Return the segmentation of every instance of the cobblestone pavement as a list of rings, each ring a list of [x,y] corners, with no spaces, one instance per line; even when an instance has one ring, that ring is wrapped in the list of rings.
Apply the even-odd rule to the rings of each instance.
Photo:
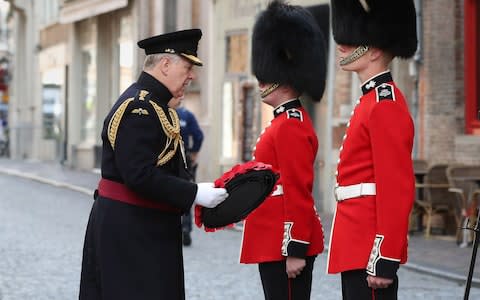
[[[90,192],[99,174],[71,172],[67,170],[47,168],[43,171],[30,165],[23,165],[15,170],[29,171],[40,176],[43,180],[29,180],[18,178],[18,174],[0,174],[0,189],[3,193],[0,197],[0,300],[54,300],[77,299],[82,247],[85,228],[92,202]],[[186,290],[187,300],[212,300],[229,299],[250,300],[263,299],[261,286],[256,265],[239,265],[238,256],[241,233],[233,230],[226,230],[208,234],[195,227],[193,233],[193,246],[184,249]],[[400,299],[463,299],[464,288],[461,281],[443,279],[429,274],[415,272],[403,266],[400,271]],[[454,266],[458,250],[454,247],[442,252],[447,244],[435,240],[431,244],[429,240],[421,247],[415,244],[410,247],[416,262],[432,263],[434,267],[440,265],[448,267],[452,259]],[[325,275],[325,266],[326,254],[322,254],[317,259],[315,266],[312,299],[341,299],[339,275]],[[64,181],[72,180],[76,175],[83,188],[73,190],[65,185],[54,184],[48,178]],[[480,299],[480,288],[474,287],[470,295],[470,299]],[[427,254],[430,248],[430,254],[428,259],[423,260],[415,251]],[[464,249],[466,256],[470,256],[471,249]],[[324,221],[328,231],[328,217]],[[470,258],[461,257],[462,263]],[[444,253],[435,260],[437,253]],[[0,161],[0,170],[4,163]],[[416,236],[420,241],[422,236]],[[13,170],[14,165],[8,167]]]
[[[241,233],[233,230],[225,230],[212,233],[206,233],[199,229],[195,228],[192,237],[193,241],[192,247],[184,248],[186,290],[187,300],[263,300],[261,285],[256,265],[243,265],[238,263],[239,246],[241,241]],[[448,300],[463,299],[464,287],[452,281],[402,268],[399,273],[400,281],[399,299],[412,300]],[[327,253],[324,253],[318,257],[315,263],[314,275],[311,300],[318,300],[341,299],[340,276],[325,274]],[[480,299],[480,288],[475,288],[471,290],[470,299]]]
[[[0,254],[0,300],[57,300],[78,299],[78,288],[80,273],[81,253],[83,242],[83,237],[91,202],[90,198],[80,193],[10,176],[0,175]]]

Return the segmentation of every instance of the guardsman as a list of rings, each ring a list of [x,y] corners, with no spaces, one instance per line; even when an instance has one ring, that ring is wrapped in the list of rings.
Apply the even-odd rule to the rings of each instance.
[[[87,227],[83,256],[79,299],[164,299],[169,300],[185,299],[182,245],[181,215],[195,203],[208,207],[214,207],[223,201],[228,195],[224,188],[213,188],[213,183],[192,183],[186,174],[185,156],[178,117],[174,109],[190,81],[194,78],[193,67],[203,65],[197,54],[197,45],[201,37],[200,29],[192,29],[151,37],[138,42],[138,46],[145,50],[146,55],[143,70],[138,79],[118,99],[105,119],[102,133],[103,149],[102,156],[101,177]]]
[[[362,95],[357,102],[347,127],[339,157],[336,178],[335,198],[337,202],[336,211],[332,228],[328,265],[328,273],[341,273],[343,299],[397,299],[398,281],[397,270],[407,259],[407,240],[409,215],[414,201],[414,176],[411,156],[414,136],[414,126],[405,97],[393,81],[389,66],[394,57],[407,58],[413,56],[417,48],[416,17],[413,0],[392,1],[374,0],[332,0],[333,35],[338,45],[339,64],[343,70],[355,72],[362,83]]]
[[[324,90],[326,69],[325,41],[314,17],[305,8],[284,4],[279,1],[273,1],[258,17],[254,27],[252,39],[252,70],[258,80],[262,101],[273,108],[274,117],[257,141],[253,154],[255,161],[271,165],[281,175],[269,197],[245,219],[240,263],[258,263],[265,299],[271,300],[310,299],[313,266],[316,256],[323,251],[324,246],[322,225],[316,211],[312,191],[314,179],[314,164],[318,147],[318,140],[311,120],[307,112],[302,106],[299,96],[303,93],[308,94],[313,101],[320,101]]]

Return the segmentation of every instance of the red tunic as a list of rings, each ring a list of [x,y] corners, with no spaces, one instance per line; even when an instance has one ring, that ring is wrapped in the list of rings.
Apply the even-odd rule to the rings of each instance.
[[[318,147],[318,141],[311,121],[305,110],[300,105],[300,101],[294,100],[277,107],[274,112],[275,117],[258,140],[254,152],[254,160],[272,165],[274,169],[279,171],[280,177],[277,185],[283,188],[274,188],[274,192],[256,209],[245,220],[240,261],[242,263],[256,263],[282,260],[289,256],[302,257],[315,255],[323,252],[323,231],[319,216],[316,212],[312,195],[312,191],[314,175],[314,163]],[[283,189],[283,194],[279,191]]]
[[[414,128],[404,96],[393,82],[389,72],[383,72],[366,82],[362,87],[363,95],[357,103],[345,135],[337,170],[337,186],[347,186],[362,183],[376,183],[376,195],[353,198],[338,202],[332,228],[328,264],[327,273],[335,273],[357,269],[366,269],[368,274],[382,277],[393,278],[400,263],[405,263],[407,259],[408,218],[414,201],[414,176],[411,156],[414,134]]]

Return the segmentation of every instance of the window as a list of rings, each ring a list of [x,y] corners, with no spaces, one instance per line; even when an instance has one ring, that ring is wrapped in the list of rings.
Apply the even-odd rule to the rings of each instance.
[[[132,21],[132,17],[129,15],[125,15],[120,17],[120,31],[118,40],[119,54],[119,92],[120,94],[129,87],[131,83],[134,78],[133,69],[134,45],[132,39],[132,30],[133,26]]]
[[[248,42],[248,38],[247,33],[244,32],[240,33],[235,33],[229,34],[226,38],[226,72],[229,73],[242,74],[247,73],[247,59],[248,55],[247,50]]]
[[[81,137],[82,141],[93,143],[96,139],[97,136],[95,131],[96,121],[96,94],[97,96],[96,81],[97,67],[96,62],[97,58],[96,45],[97,36],[96,23],[91,19],[80,22],[79,28],[80,30],[81,56],[81,67],[82,65],[81,76],[82,80],[81,82],[82,92],[81,96],[82,102],[81,120],[82,126]]]
[[[480,61],[479,57],[480,53],[480,2],[476,0],[465,0],[464,5],[465,16],[464,21],[465,35],[465,63],[464,61],[465,69],[465,130],[467,134],[471,134],[480,135]]]

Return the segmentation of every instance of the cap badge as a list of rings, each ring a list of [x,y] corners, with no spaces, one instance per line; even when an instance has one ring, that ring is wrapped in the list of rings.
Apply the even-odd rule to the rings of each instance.
[[[367,13],[370,11],[370,8],[366,0],[359,0],[359,1],[363,8]]]
[[[170,53],[174,54],[175,52],[175,50],[170,48],[168,48],[163,51],[166,53]]]

